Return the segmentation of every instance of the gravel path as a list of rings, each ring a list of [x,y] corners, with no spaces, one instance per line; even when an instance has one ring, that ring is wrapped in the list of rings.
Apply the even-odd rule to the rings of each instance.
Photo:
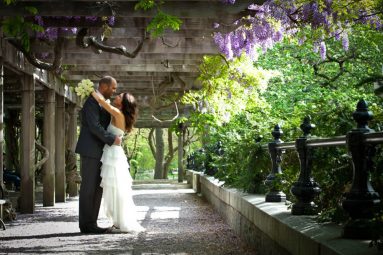
[[[69,199],[66,203],[57,203],[55,207],[42,207],[40,203],[36,209],[36,213],[19,215],[16,221],[8,222],[6,231],[0,230],[0,254],[7,254],[112,254],[146,254],[166,254],[185,255],[190,254],[223,255],[256,254],[256,252],[242,242],[222,219],[203,198],[199,197],[190,189],[140,189],[134,190],[134,198],[142,225],[146,228],[145,232],[138,234],[127,233],[120,234],[87,235],[79,233],[78,224],[78,198]],[[98,225],[105,226],[111,226],[110,222],[101,214]]]

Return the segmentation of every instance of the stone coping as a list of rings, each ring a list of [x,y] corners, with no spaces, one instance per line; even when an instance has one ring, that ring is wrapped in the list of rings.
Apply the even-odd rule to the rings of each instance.
[[[250,194],[238,191],[237,189],[223,187],[224,183],[213,177],[204,175],[199,172],[188,170],[191,183],[196,192],[200,192],[219,212],[237,233],[249,241],[248,232],[248,227],[247,229],[242,226],[241,222],[249,222],[254,225],[255,229],[267,238],[270,238],[272,243],[280,246],[280,250],[285,252],[275,252],[275,248],[269,254],[333,255],[337,254],[348,255],[362,255],[383,254],[375,248],[368,248],[370,240],[359,240],[345,239],[341,238],[342,227],[338,225],[330,223],[325,224],[315,222],[315,216],[298,216],[292,215],[285,202],[265,202],[265,195],[254,194]],[[259,244],[260,242],[250,239],[250,241]],[[254,239],[259,238],[258,232],[257,237],[252,234]],[[267,250],[267,247],[262,247],[262,251]],[[200,191],[195,189],[200,185]],[[200,184],[196,184],[199,180]]]

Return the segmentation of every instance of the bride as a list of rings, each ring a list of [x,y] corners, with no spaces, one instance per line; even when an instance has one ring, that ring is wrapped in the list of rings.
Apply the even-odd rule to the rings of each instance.
[[[106,216],[113,222],[113,226],[123,232],[139,232],[145,229],[137,222],[137,215],[134,202],[132,196],[132,178],[129,171],[129,165],[125,154],[121,146],[117,145],[105,145],[103,151],[101,162],[102,162],[101,173],[102,180],[100,185],[103,189],[103,203]],[[138,110],[135,99],[130,93],[122,93],[116,96],[112,105],[108,104],[102,96],[96,92],[92,92],[92,95],[103,108],[111,114],[111,122],[106,130],[111,133],[122,137],[125,132],[130,133],[136,120]]]

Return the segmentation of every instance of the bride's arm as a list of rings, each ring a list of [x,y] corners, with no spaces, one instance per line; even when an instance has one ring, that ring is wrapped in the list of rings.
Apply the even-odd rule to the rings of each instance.
[[[117,108],[106,102],[104,98],[100,97],[94,90],[91,94],[101,106],[113,116],[117,118],[121,116],[121,111]]]

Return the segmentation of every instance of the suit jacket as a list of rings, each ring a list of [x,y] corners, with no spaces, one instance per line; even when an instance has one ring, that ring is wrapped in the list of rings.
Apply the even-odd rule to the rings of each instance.
[[[99,159],[101,159],[103,148],[105,144],[112,145],[115,139],[115,135],[107,132],[106,129],[110,123],[111,117],[109,113],[99,105],[97,101],[91,96],[86,99],[80,114],[81,122],[81,129],[76,148],[75,152],[83,156]]]

